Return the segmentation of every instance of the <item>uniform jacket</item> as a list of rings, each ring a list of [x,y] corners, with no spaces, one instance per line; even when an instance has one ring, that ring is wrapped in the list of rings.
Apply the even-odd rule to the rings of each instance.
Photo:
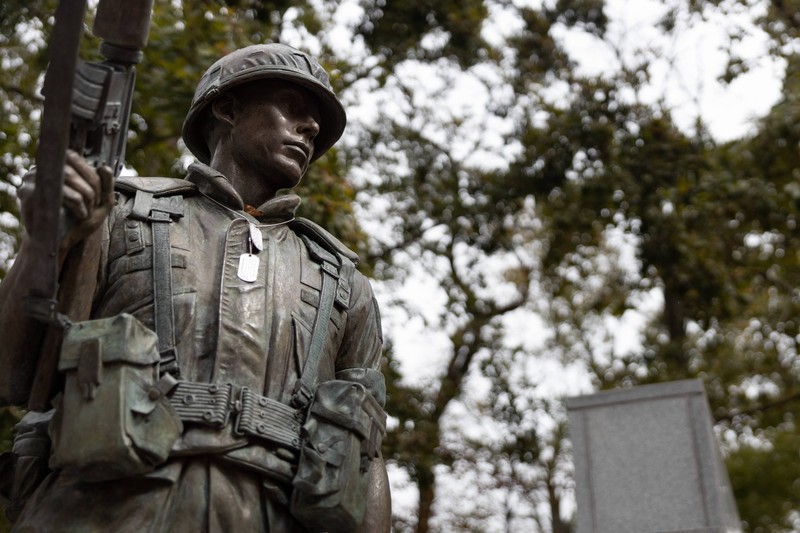
[[[360,381],[383,403],[385,391],[379,369],[382,341],[378,310],[369,282],[354,267],[355,256],[318,226],[293,219],[300,198],[282,195],[259,207],[258,220],[244,213],[242,201],[226,179],[210,167],[193,164],[185,181],[162,178],[120,178],[117,187],[117,203],[107,222],[92,314],[94,319],[128,312],[154,330],[152,233],[149,222],[137,210],[150,198],[171,198],[183,212],[170,223],[170,247],[176,348],[182,380],[233,385],[235,391],[245,387],[287,404],[304,365],[320,299],[322,279],[319,255],[338,262],[340,278],[318,374],[319,382],[336,378]],[[221,430],[188,423],[167,464],[146,476],[123,481],[88,484],[54,473],[32,498],[17,525],[17,530],[60,530],[54,522],[66,508],[75,531],[196,531],[200,530],[285,531],[301,529],[286,512],[287,481],[291,479],[295,458],[290,451],[264,441],[236,435],[231,424]],[[251,253],[259,258],[256,281],[243,281],[237,274],[241,255]],[[253,249],[250,224],[255,223],[263,236],[262,250]],[[105,506],[115,509],[113,514],[97,511]]]

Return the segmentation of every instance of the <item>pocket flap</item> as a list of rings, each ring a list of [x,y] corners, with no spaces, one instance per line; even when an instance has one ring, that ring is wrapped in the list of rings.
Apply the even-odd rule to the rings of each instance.
[[[59,371],[75,370],[82,355],[89,348],[99,351],[100,358],[104,364],[119,362],[124,362],[140,365],[151,365],[159,361],[156,334],[131,315],[125,313],[112,317],[75,323],[65,333],[59,364]]]

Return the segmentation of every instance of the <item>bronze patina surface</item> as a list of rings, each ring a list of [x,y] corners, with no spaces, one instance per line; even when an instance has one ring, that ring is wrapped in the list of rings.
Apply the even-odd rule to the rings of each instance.
[[[390,491],[379,448],[385,422],[385,386],[379,369],[382,341],[378,309],[368,280],[355,269],[357,257],[318,225],[294,216],[301,199],[276,192],[297,185],[315,159],[340,138],[346,116],[317,61],[283,44],[250,46],[216,62],[201,81],[184,128],[184,138],[198,159],[184,180],[165,178],[119,178],[111,195],[108,176],[70,153],[65,169],[64,204],[77,221],[63,239],[62,250],[67,251],[93,232],[101,231],[101,251],[94,270],[83,273],[94,285],[90,319],[68,329],[59,366],[63,382],[50,430],[54,443],[50,473],[29,497],[16,522],[15,531],[302,531],[309,530],[389,531]],[[30,285],[28,243],[24,243],[0,293],[0,401],[5,404],[26,402],[38,356],[29,348],[43,326],[25,316],[21,303]],[[27,221],[33,183],[29,176],[19,194]]]

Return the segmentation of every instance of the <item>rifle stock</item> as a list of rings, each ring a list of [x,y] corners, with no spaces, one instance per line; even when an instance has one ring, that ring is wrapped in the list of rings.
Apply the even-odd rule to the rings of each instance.
[[[58,255],[61,240],[69,222],[61,206],[67,148],[74,150],[95,167],[109,166],[117,177],[123,168],[128,125],[135,82],[135,65],[141,61],[150,23],[153,0],[101,0],[97,8],[93,32],[103,40],[99,51],[106,59],[99,63],[82,61],[77,57],[87,0],[60,0],[50,46],[50,62],[45,78],[45,102],[37,157],[37,175],[33,199],[36,209],[31,230],[32,253],[37,257],[35,271],[31,273],[33,284],[27,304],[29,316],[48,324],[42,343],[28,405],[29,409],[40,411],[46,409],[58,385],[57,363],[63,331],[72,322],[89,318],[96,281],[94,274],[99,260],[101,229],[71,249],[61,268]]]

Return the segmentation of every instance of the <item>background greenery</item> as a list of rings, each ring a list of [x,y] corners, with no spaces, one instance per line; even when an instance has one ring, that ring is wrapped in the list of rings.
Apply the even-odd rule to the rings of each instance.
[[[603,0],[546,1],[541,7],[501,0],[358,0],[350,49],[330,38],[343,2],[328,0],[288,2],[186,0],[156,3],[150,42],[139,74],[127,161],[141,175],[181,175],[185,164],[178,133],[202,69],[222,54],[254,42],[285,39],[310,49],[332,73],[333,87],[351,105],[365,95],[379,95],[380,113],[351,121],[345,142],[317,163],[302,186],[305,214],[323,223],[360,252],[371,276],[389,294],[422,268],[435,285],[443,305],[421,304],[429,327],[444,335],[441,370],[424,382],[407,378],[389,337],[385,356],[393,423],[385,449],[395,479],[405,479],[419,499],[412,511],[397,509],[396,531],[537,531],[562,533],[574,530],[573,486],[565,415],[561,398],[546,395],[536,366],[554,358],[597,390],[694,377],[704,381],[746,531],[779,532],[800,530],[800,433],[794,420],[800,409],[797,210],[800,199],[800,62],[797,55],[800,1],[666,0],[658,31],[675,35],[682,23],[724,16],[731,20],[725,81],[733,81],[751,66],[732,52],[749,30],[736,24],[744,13],[769,37],[770,53],[786,65],[782,96],[749,136],[722,143],[713,139],[701,119],[690,132],[677,127],[668,104],[642,98],[654,72],[646,42],[634,58],[620,56],[618,67],[602,75],[586,75],[558,38],[566,28],[591,36],[613,48]],[[38,93],[55,2],[48,0],[4,0],[0,8],[0,279],[6,271],[21,236],[14,190],[34,155],[41,101]],[[482,125],[469,115],[448,114],[409,68],[449,76],[472,75],[490,95]],[[657,303],[641,332],[641,346],[625,352],[615,350],[610,326],[654,297]],[[521,341],[508,320],[528,312],[545,331],[535,348]],[[516,22],[499,34],[488,26],[500,10]],[[2,411],[0,445],[7,446],[13,411]],[[392,315],[395,306],[413,316],[415,307],[399,297],[386,299]],[[503,153],[503,164],[486,165],[474,154]],[[464,427],[465,416],[486,428],[477,433]],[[98,44],[87,34],[84,55],[90,57]],[[504,126],[491,138],[492,123]]]

